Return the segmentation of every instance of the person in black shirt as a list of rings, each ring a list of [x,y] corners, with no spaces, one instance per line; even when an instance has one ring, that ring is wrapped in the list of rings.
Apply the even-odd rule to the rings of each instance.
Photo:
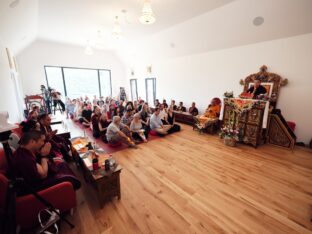
[[[162,103],[165,109],[166,108],[167,109],[168,108],[168,104],[167,104],[165,99],[163,99],[163,103]]]
[[[189,113],[193,115],[193,116],[197,116],[199,112],[198,111],[198,110],[195,105],[196,105],[195,102],[193,102],[191,107],[189,109]]]
[[[253,95],[253,99],[257,99],[259,95],[264,94],[268,93],[267,92],[266,88],[265,87],[261,85],[261,81],[259,79],[255,79],[254,82],[254,86],[250,87],[247,91],[247,93],[249,93]]]
[[[171,100],[171,106],[172,106],[174,111],[178,110],[177,109],[177,106],[175,104],[175,100]]]
[[[181,125],[175,124],[175,114],[173,110],[173,106],[170,106],[168,110],[167,118],[166,120],[168,124],[172,126],[172,127],[173,128],[169,129],[168,134],[180,131],[181,127],[179,126]]]
[[[79,122],[83,124],[84,126],[89,127],[90,125],[90,124],[92,113],[90,104],[84,104],[84,105],[81,117],[79,120]]]
[[[183,106],[183,102],[180,102],[178,108],[177,106],[177,111],[184,112],[186,112],[186,108]]]

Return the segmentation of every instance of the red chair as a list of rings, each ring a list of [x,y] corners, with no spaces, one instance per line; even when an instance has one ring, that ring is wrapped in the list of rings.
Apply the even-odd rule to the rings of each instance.
[[[28,229],[34,227],[38,224],[38,215],[39,211],[45,208],[45,205],[38,200],[32,195],[28,195],[20,196],[16,198],[16,225],[23,229]],[[76,206],[76,195],[72,185],[70,182],[63,182],[58,184],[42,190],[37,193],[51,203],[55,208],[60,210],[60,212],[70,211],[72,209]],[[5,210],[5,204],[8,186],[8,179],[6,176],[7,168],[6,157],[4,153],[3,149],[0,149],[0,209],[0,214],[3,214]]]

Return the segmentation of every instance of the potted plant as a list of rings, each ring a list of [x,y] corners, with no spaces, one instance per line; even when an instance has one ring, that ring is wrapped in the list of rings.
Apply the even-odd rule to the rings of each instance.
[[[224,126],[221,130],[220,135],[219,133],[220,138],[224,140],[224,144],[228,146],[232,146],[232,147],[236,146],[236,142],[239,141],[239,130],[229,126]]]

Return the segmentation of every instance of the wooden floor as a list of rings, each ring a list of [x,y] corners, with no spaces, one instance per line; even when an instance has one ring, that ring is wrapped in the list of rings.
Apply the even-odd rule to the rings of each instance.
[[[312,151],[297,147],[294,152],[267,145],[261,146],[257,149],[244,145],[240,145],[236,148],[231,148],[224,146],[217,136],[201,135],[192,131],[191,127],[183,125],[181,132],[140,145],[138,149],[128,149],[115,153],[114,156],[123,168],[121,175],[121,200],[114,200],[100,209],[93,187],[83,181],[79,169],[74,169],[83,182],[83,187],[77,192],[78,200],[78,206],[74,216],[68,218],[76,224],[75,229],[70,230],[63,224],[61,233],[83,233],[87,234],[106,233],[276,233],[312,233],[312,224],[309,220],[312,216]]]

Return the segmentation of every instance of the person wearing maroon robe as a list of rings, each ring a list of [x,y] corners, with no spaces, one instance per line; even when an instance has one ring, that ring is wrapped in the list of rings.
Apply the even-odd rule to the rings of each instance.
[[[52,132],[51,123],[51,119],[49,115],[47,114],[43,114],[39,116],[40,129],[42,133],[46,135],[46,140],[52,144],[52,150],[51,155],[54,155],[54,157],[59,157],[57,156],[61,154],[66,161],[68,161],[72,157],[69,155],[70,147],[69,149],[70,142],[63,138],[56,135],[57,130],[53,131]]]
[[[45,137],[40,131],[36,131],[25,132],[20,141],[20,147],[15,151],[12,159],[12,163],[14,171],[16,178],[22,177],[24,181],[36,191],[53,186],[54,185],[66,181],[70,182],[75,190],[79,189],[81,186],[81,184],[67,164],[64,162],[55,163],[49,158],[49,154],[51,149],[51,143],[45,143]],[[19,190],[19,194],[26,194],[30,192],[25,188],[20,191]]]

